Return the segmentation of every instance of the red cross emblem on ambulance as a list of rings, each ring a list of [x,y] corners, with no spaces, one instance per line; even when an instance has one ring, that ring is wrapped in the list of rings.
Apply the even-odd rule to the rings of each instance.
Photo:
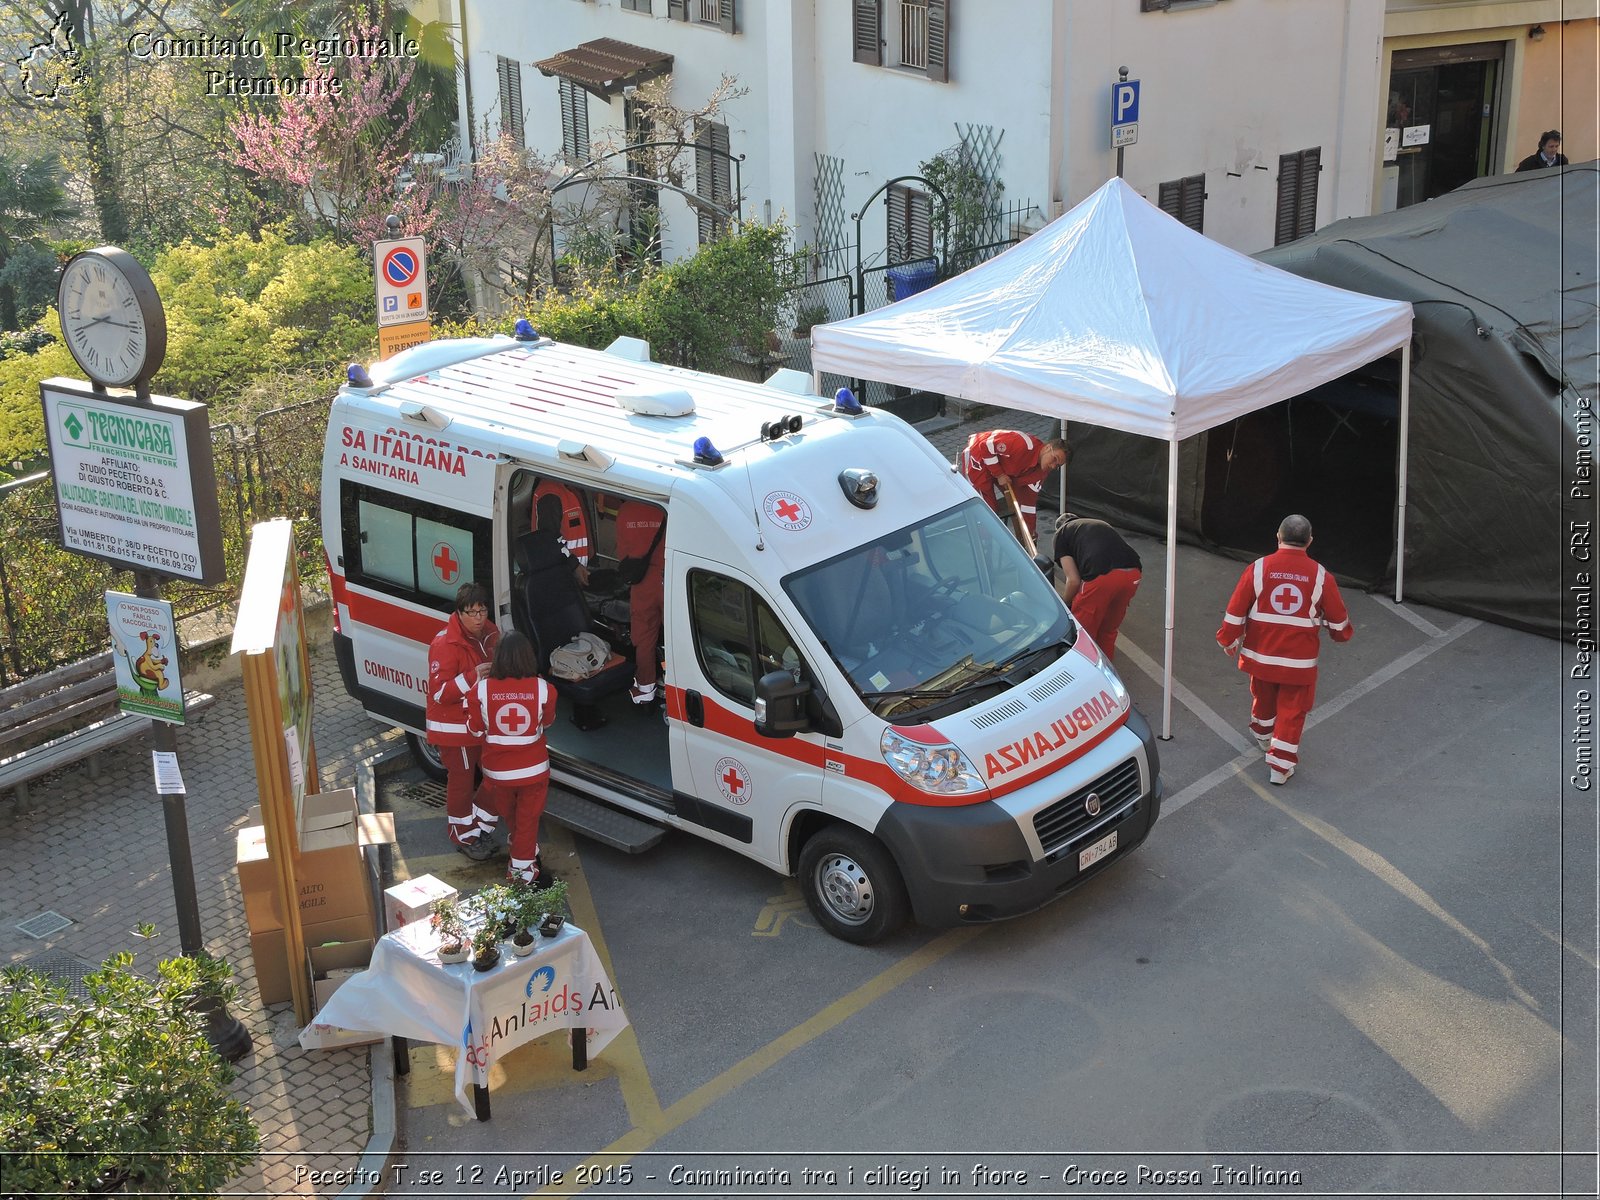
[[[807,502],[796,494],[788,491],[775,491],[767,494],[763,503],[764,510],[770,522],[782,529],[793,531],[805,530],[812,522],[812,512]]]
[[[1284,583],[1273,588],[1269,594],[1269,601],[1275,611],[1283,615],[1293,615],[1300,610],[1303,600],[1303,595],[1299,588],[1292,584]]]
[[[741,763],[730,757],[725,757],[718,760],[714,769],[716,783],[725,800],[732,804],[742,806],[749,803],[751,796],[751,784],[748,772]]]
[[[440,579],[447,584],[454,582],[459,572],[460,564],[448,544],[440,542],[435,544],[433,551],[432,565]]]

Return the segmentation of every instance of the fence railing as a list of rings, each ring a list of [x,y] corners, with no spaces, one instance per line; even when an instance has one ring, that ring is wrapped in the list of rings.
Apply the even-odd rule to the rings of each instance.
[[[108,638],[103,593],[107,590],[132,590],[132,574],[61,548],[59,523],[50,475],[47,471],[0,487],[0,592],[0,685],[103,651]],[[162,591],[180,619],[235,604],[248,548],[249,529],[257,522],[281,516],[296,520],[299,569],[303,579],[319,579],[325,567],[317,518],[323,438],[328,402],[319,400],[261,414],[251,425],[223,424],[211,430],[228,583],[209,588],[183,581],[170,581]]]

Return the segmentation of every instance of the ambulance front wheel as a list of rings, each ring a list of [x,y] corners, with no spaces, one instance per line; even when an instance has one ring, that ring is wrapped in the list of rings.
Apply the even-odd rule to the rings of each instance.
[[[809,908],[823,928],[836,937],[855,944],[872,944],[891,934],[907,920],[910,901],[892,856],[876,838],[850,825],[833,824],[817,832],[805,844],[799,857],[798,870],[801,888]]]
[[[407,732],[408,747],[414,762],[430,779],[441,782],[447,779],[447,771],[440,757],[440,751],[417,734]]]

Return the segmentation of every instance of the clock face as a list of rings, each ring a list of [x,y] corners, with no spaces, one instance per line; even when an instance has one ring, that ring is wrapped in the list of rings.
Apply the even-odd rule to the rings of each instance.
[[[126,386],[155,372],[161,354],[152,355],[152,324],[159,321],[161,348],[164,352],[165,331],[159,303],[148,277],[134,259],[119,251],[116,258],[96,250],[75,256],[62,271],[58,294],[59,310],[64,338],[73,357],[92,379],[110,386]]]

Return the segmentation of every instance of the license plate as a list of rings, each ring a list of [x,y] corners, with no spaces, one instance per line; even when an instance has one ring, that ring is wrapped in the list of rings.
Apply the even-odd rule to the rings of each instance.
[[[1080,852],[1078,859],[1080,872],[1114,852],[1117,848],[1118,840],[1117,831],[1113,831],[1109,835]]]

